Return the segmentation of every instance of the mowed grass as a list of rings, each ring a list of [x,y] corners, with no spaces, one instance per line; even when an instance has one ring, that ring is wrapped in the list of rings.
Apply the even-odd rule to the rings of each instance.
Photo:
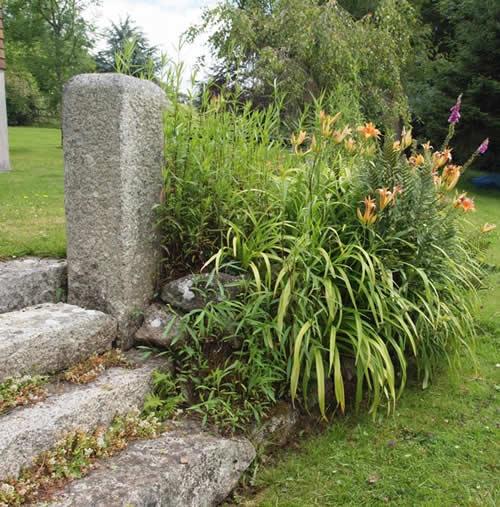
[[[398,403],[396,412],[393,416],[380,415],[375,420],[370,416],[337,418],[322,435],[310,438],[281,452],[257,471],[255,482],[257,492],[254,496],[238,499],[243,505],[296,507],[321,506],[475,506],[479,507],[500,505],[500,471],[498,465],[500,454],[500,406],[498,402],[500,378],[500,239],[497,231],[491,237],[493,243],[487,253],[487,261],[493,266],[487,289],[481,292],[481,306],[478,310],[477,369],[467,359],[458,375],[444,370],[427,390],[423,390],[417,385],[409,386]],[[500,191],[478,191],[466,183],[465,188],[476,200],[477,212],[469,216],[475,227],[486,222],[500,224]]]
[[[482,292],[480,313],[480,317],[483,322],[486,321],[492,325],[496,325],[500,326],[500,190],[483,190],[479,191],[467,182],[463,187],[475,200],[477,208],[477,212],[470,215],[470,220],[475,226],[479,227],[485,223],[497,224],[497,230],[490,236],[491,243],[490,248],[485,252],[486,262],[491,265],[491,270],[486,289]],[[471,173],[469,179],[478,174]]]
[[[9,129],[10,152],[12,171],[8,173],[0,173],[0,258],[25,255],[64,256],[66,248],[63,183],[63,157],[60,145],[60,131],[56,129],[14,127]]]

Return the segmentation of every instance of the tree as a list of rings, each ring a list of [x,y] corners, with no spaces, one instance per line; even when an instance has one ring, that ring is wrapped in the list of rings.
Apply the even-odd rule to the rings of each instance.
[[[217,85],[241,90],[244,96],[258,106],[268,102],[274,91],[275,82],[286,95],[286,103],[289,111],[300,111],[310,98],[324,92],[349,97],[352,104],[359,103],[366,116],[385,125],[392,130],[398,129],[401,121],[409,118],[405,89],[407,71],[413,64],[412,35],[417,19],[411,6],[406,0],[381,0],[374,13],[357,19],[335,1],[305,0],[227,0],[204,13],[203,24],[191,30],[191,37],[196,37],[201,31],[211,31],[209,41],[217,62],[210,75]]]
[[[38,87],[45,96],[49,109],[53,115],[57,115],[60,107],[63,85],[69,78],[78,73],[91,71],[96,67],[90,52],[93,42],[92,36],[94,28],[83,16],[84,11],[91,5],[97,4],[97,0],[5,0],[5,15],[6,51],[11,67],[15,70],[21,69],[31,74],[35,79]]]
[[[470,0],[422,0],[420,7],[423,20],[429,26],[431,58],[427,70],[418,82],[418,87],[410,97],[412,107],[420,132],[428,138],[442,138],[446,135],[442,126],[450,108],[459,94],[463,93],[462,117],[457,129],[457,154],[464,160],[486,136],[492,138],[491,148],[485,157],[481,159],[485,167],[493,167],[500,151],[500,3],[495,0],[482,0],[480,8],[477,3]]]
[[[121,20],[117,23],[112,23],[110,28],[106,30],[105,35],[107,47],[98,53],[96,60],[97,68],[98,72],[114,72],[116,69],[116,61],[117,55],[126,55],[127,63],[127,69],[121,69],[132,75],[138,75],[147,67],[151,65],[157,67],[159,63],[158,50],[155,46],[151,46],[149,42],[141,29],[128,16],[123,20]]]
[[[63,86],[67,79],[82,69],[89,70],[94,67],[89,51],[93,45],[90,36],[92,29],[83,16],[83,12],[92,4],[97,4],[96,0],[31,0],[32,9],[40,15],[48,28],[45,42],[48,46],[49,54],[53,56],[49,61],[51,71],[49,75],[52,81],[52,102],[54,106],[59,105],[61,100]]]

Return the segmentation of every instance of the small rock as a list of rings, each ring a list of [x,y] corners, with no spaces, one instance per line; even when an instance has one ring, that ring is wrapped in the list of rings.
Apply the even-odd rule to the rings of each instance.
[[[233,298],[237,296],[241,289],[241,278],[222,273],[217,274],[198,274],[188,275],[179,279],[169,282],[164,286],[161,292],[161,299],[174,307],[187,312],[197,309],[202,309],[210,301],[221,301],[225,298]]]
[[[4,313],[43,303],[55,303],[64,299],[66,290],[67,278],[67,270],[66,261],[55,259],[44,259],[29,257],[0,263],[0,313]]]
[[[258,426],[254,430],[249,437],[255,447],[263,448],[267,448],[271,446],[276,447],[282,447],[293,437],[299,425],[300,419],[299,412],[289,403],[279,402],[272,410],[270,415]]]
[[[144,322],[140,329],[136,332],[135,337],[136,343],[151,345],[156,347],[165,348],[169,346],[174,338],[179,336],[181,332],[180,318],[176,313],[170,310],[165,306],[157,304],[153,304],[146,309],[144,316]]]

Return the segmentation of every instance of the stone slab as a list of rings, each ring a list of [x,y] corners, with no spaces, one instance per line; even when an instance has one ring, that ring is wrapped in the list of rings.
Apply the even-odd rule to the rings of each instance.
[[[209,301],[220,301],[226,298],[233,298],[237,296],[241,290],[242,279],[234,276],[223,273],[217,274],[192,274],[169,282],[164,285],[161,291],[161,299],[172,306],[186,312],[204,308]]]
[[[5,87],[5,75],[4,71],[5,67],[5,63],[2,58],[0,61],[0,173],[10,171],[9,149],[7,116],[6,102]],[[3,57],[3,48],[0,55]]]
[[[135,336],[135,342],[142,345],[149,345],[160,348],[167,348],[175,338],[180,339],[182,332],[180,318],[177,314],[164,305],[154,304],[147,308],[144,314],[144,321],[141,327],[137,332]]]
[[[164,148],[163,112],[167,103],[164,92],[155,84],[128,76],[116,74],[86,74],[73,77],[65,87],[63,105],[64,154],[65,172],[65,205],[67,222],[68,302],[87,308],[97,309],[113,315],[118,321],[122,348],[128,348],[132,345],[133,335],[138,327],[134,315],[143,311],[154,295],[159,268],[160,250],[155,231],[156,218],[153,208],[159,202],[163,180]]]
[[[8,312],[43,303],[55,303],[63,300],[66,294],[67,270],[66,261],[58,259],[47,259],[29,257],[10,261],[0,262],[0,313]]]
[[[7,377],[19,377],[25,375],[45,374],[63,370],[95,353],[100,353],[110,348],[116,338],[117,328],[115,319],[99,311],[85,309],[63,303],[54,304],[50,303],[31,307],[18,311],[0,314],[0,382]]]
[[[255,451],[251,443],[243,438],[224,438],[197,431],[188,426],[186,429],[179,428],[168,432],[156,439],[137,442],[118,455],[104,462],[88,476],[72,483],[50,505],[54,507],[155,507],[206,507],[219,505],[237,485],[242,474],[250,465],[255,457]]]
[[[149,391],[152,371],[160,365],[157,361],[148,361],[136,369],[113,368],[105,372],[93,383],[86,385],[71,386],[66,392],[53,394],[46,400],[35,405],[20,408],[0,417],[0,480],[17,475],[22,467],[30,465],[35,456],[53,447],[66,433],[76,429],[91,431],[100,426],[107,426],[116,415],[127,413],[142,406],[146,395]]]

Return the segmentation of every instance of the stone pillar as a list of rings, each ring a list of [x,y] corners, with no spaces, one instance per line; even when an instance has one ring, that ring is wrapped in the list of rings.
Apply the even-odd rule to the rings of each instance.
[[[7,114],[5,88],[5,72],[6,66],[5,62],[4,45],[3,20],[3,15],[0,8],[0,172],[5,172],[10,170],[9,147],[8,141]]]
[[[101,310],[116,317],[119,323],[121,346],[126,349],[131,346],[137,317],[154,295],[159,266],[159,250],[154,230],[155,218],[153,208],[159,201],[162,183],[164,137],[163,132],[163,112],[167,102],[164,92],[153,83],[123,75],[111,74],[90,74],[76,76],[65,86],[63,102],[63,139],[65,170],[65,204],[67,224],[68,302],[85,308]]]

